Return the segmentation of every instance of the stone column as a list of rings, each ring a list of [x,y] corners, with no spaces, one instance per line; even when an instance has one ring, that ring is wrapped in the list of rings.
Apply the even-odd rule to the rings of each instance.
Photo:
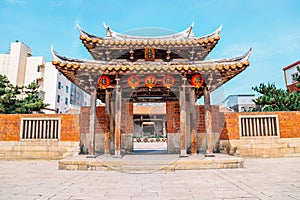
[[[213,153],[212,140],[212,128],[211,113],[210,96],[210,92],[206,86],[204,89],[204,98],[205,114],[205,118],[206,136],[206,153],[209,154]]]
[[[115,109],[115,156],[117,157],[121,156],[120,146],[121,142],[121,105],[122,91],[119,83],[120,79],[118,78],[114,79],[117,81],[116,88],[116,92]]]
[[[91,94],[90,109],[90,118],[89,135],[89,142],[88,149],[89,155],[95,155],[95,132],[96,114],[96,108],[97,92],[97,88],[94,88]]]
[[[189,156],[187,155],[186,132],[186,96],[186,78],[183,78],[183,83],[180,89],[180,120],[181,138],[181,146],[180,157],[185,157]]]
[[[193,88],[191,88],[190,95],[190,103],[191,117],[190,121],[191,125],[191,153],[193,154],[197,154],[197,138],[196,121],[196,113],[195,100],[196,102],[195,93],[195,89]]]
[[[105,129],[105,133],[104,137],[105,135],[104,139],[105,137],[104,146],[104,154],[110,154],[110,131],[106,131]],[[110,116],[112,115],[111,106],[111,92],[108,91],[108,88],[105,92],[106,95],[105,98],[106,105],[105,103],[106,107],[106,111],[109,115]]]
[[[111,101],[109,102],[110,104],[110,117],[109,115],[110,119],[109,117],[110,125],[110,147],[114,147],[115,135],[114,136],[115,131],[114,130],[115,126],[114,119],[114,115],[115,103],[111,97]]]

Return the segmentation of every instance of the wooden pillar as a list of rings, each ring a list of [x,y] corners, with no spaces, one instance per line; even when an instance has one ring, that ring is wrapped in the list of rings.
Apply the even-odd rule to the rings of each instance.
[[[119,157],[121,154],[120,146],[121,142],[121,102],[121,88],[119,83],[119,79],[116,78],[117,83],[116,86],[116,92],[115,109],[115,156]]]
[[[98,89],[94,88],[91,94],[90,109],[90,117],[89,136],[89,143],[88,147],[89,155],[95,155],[95,131],[96,113],[96,106],[97,94],[97,90]]]
[[[191,124],[191,153],[193,154],[197,154],[197,138],[196,121],[196,109],[195,104],[196,100],[195,95],[195,90],[193,87],[190,92],[190,102],[191,118],[190,120]]]
[[[187,157],[187,153],[186,134],[186,104],[186,78],[183,78],[183,83],[180,89],[180,119],[181,137],[181,146],[180,157]]]
[[[108,91],[108,89],[104,92],[106,92],[105,100],[106,104],[105,103],[106,107],[106,111],[109,115],[110,116],[112,115],[111,106],[111,92]],[[104,154],[110,154],[110,131],[105,131],[105,135],[103,136],[105,136],[104,145]]]
[[[209,154],[213,153],[212,140],[212,124],[211,113],[210,96],[210,92],[206,86],[204,89],[204,98],[205,114],[205,118],[206,136],[206,153]]]
[[[109,101],[110,105],[110,146],[113,147],[114,147],[115,136],[114,133],[115,133],[114,128],[115,128],[114,117],[115,112],[114,111],[115,109],[114,108],[115,102],[112,101],[112,97],[110,103]]]

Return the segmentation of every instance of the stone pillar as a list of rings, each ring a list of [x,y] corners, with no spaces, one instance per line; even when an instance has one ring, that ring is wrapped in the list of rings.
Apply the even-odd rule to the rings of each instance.
[[[163,136],[166,137],[166,118],[167,117],[163,116]]]
[[[96,114],[96,108],[97,92],[97,88],[94,88],[91,94],[90,109],[90,118],[89,135],[89,142],[88,149],[89,155],[95,155],[95,132]]]
[[[206,153],[208,154],[213,153],[212,138],[212,128],[211,113],[210,96],[210,92],[206,86],[204,89],[204,100],[205,118],[206,136]]]
[[[187,157],[187,153],[186,134],[186,98],[186,78],[183,78],[183,83],[180,89],[180,120],[181,138],[181,146],[180,157]]]
[[[109,118],[110,126],[110,147],[113,147],[114,148],[115,135],[113,134],[115,133],[114,128],[115,128],[114,117],[115,102],[113,100],[112,102],[112,97],[110,103],[109,101],[110,105],[110,114]]]
[[[121,156],[120,146],[121,142],[121,106],[122,91],[119,82],[120,81],[117,77],[116,80],[117,81],[116,88],[116,92],[115,109],[115,156],[117,157]]]
[[[190,95],[190,104],[191,116],[190,120],[191,126],[191,153],[193,154],[197,154],[197,138],[196,121],[196,113],[195,100],[196,102],[195,93],[195,89],[193,88],[191,88]]]
[[[111,92],[107,91],[109,90],[107,88],[106,93],[105,99],[106,105],[105,103],[106,107],[106,111],[110,116],[112,115],[111,106],[110,101],[111,103]],[[110,132],[106,131],[105,134],[104,150],[104,154],[110,154]]]

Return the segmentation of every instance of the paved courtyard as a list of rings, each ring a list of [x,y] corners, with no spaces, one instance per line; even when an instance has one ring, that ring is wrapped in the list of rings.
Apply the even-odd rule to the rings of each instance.
[[[295,158],[257,159],[245,159],[245,168],[239,169],[207,170],[198,170],[136,174],[132,173],[123,173],[116,171],[71,171],[57,170],[58,165],[56,161],[40,161],[36,160],[14,161],[0,161],[0,199],[69,199],[111,199],[115,200],[120,199],[124,200],[171,199],[241,199],[245,200],[256,199],[300,199],[300,157]]]

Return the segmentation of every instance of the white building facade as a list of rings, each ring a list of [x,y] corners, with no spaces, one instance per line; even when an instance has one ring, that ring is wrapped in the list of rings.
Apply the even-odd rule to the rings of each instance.
[[[31,49],[27,46],[21,42],[15,42],[11,44],[9,52],[4,54],[0,54],[0,74],[3,74],[7,76],[10,82],[14,85],[24,86],[34,81],[40,86],[39,91],[40,97],[42,97],[45,103],[50,105],[43,111],[46,113],[65,113],[69,111],[72,106],[71,104],[71,85],[73,85],[68,79],[56,70],[55,66],[53,66],[51,62],[46,62],[45,57],[39,57],[31,56]],[[79,88],[78,89],[78,93],[84,93],[82,94],[88,97],[81,101],[80,100],[76,102],[78,106],[87,105],[89,101],[89,96],[83,91]]]
[[[240,94],[238,95],[229,95],[223,102],[223,104],[225,104],[227,108],[233,111],[238,112],[251,111],[254,107],[255,109],[255,104],[253,101],[254,98],[255,100],[255,95],[253,94]]]

